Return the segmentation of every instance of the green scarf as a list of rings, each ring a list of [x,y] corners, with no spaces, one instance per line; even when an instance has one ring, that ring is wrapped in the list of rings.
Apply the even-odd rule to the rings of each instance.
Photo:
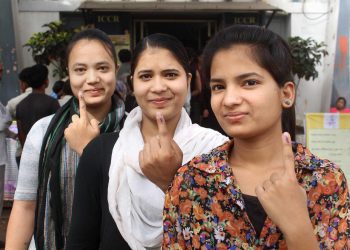
[[[46,248],[47,235],[49,231],[47,220],[53,219],[55,232],[54,233],[55,242],[51,242],[55,247],[55,249],[62,249],[65,243],[63,233],[63,222],[68,218],[63,218],[63,209],[67,209],[71,211],[72,207],[65,207],[62,201],[62,197],[73,195],[73,190],[68,190],[64,193],[61,189],[62,184],[65,185],[65,178],[62,179],[62,169],[66,159],[62,157],[62,150],[66,147],[66,141],[64,137],[64,131],[71,122],[71,118],[73,114],[79,114],[79,106],[77,98],[74,97],[57,111],[50,123],[43,139],[39,162],[38,180],[37,203],[35,218],[34,235],[36,246],[39,250]],[[116,100],[113,95],[111,110],[100,125],[100,133],[107,133],[121,130],[119,125],[124,115],[124,103],[120,99]],[[75,171],[79,160],[79,156],[73,158],[75,159],[67,171]]]

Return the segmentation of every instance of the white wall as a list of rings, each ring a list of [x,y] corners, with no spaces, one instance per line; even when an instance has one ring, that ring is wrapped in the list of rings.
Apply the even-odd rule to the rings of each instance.
[[[291,29],[290,34],[292,36],[299,36],[305,38],[311,37],[317,41],[326,43],[329,55],[322,59],[322,64],[318,68],[319,77],[313,81],[309,81],[301,80],[300,84],[298,88],[296,108],[298,125],[302,125],[305,113],[310,112],[324,112],[328,111],[330,106],[334,67],[336,44],[336,39],[339,11],[339,0],[308,0],[304,5],[303,1],[299,2],[293,2],[286,0],[264,0],[277,6],[290,14]]]
[[[34,64],[31,54],[28,50],[28,47],[23,47],[23,46],[33,34],[32,33],[45,31],[45,28],[41,27],[44,24],[54,21],[59,20],[59,12],[18,12],[17,19],[18,38],[19,42],[19,48],[17,48],[19,54],[20,54],[19,58],[21,58],[21,64],[22,68],[30,66]],[[52,67],[49,67],[50,72],[49,73],[49,86],[46,91],[47,93],[51,93],[53,83],[57,80],[52,77]]]
[[[336,43],[336,39],[339,1],[335,0],[329,8],[329,13],[320,17],[320,14],[307,14],[307,17],[302,13],[294,13],[291,17],[291,36],[295,36],[298,35],[304,38],[311,37],[319,42],[324,41],[327,45],[327,50],[330,54],[324,58],[323,57],[322,64],[318,68],[319,77],[313,81],[307,81],[303,80],[301,81],[298,89],[297,114],[299,118],[303,118],[303,114],[307,112],[326,112],[329,110],[331,98],[332,82],[334,67]],[[312,21],[310,18],[316,19]],[[338,2],[336,5],[335,1]]]

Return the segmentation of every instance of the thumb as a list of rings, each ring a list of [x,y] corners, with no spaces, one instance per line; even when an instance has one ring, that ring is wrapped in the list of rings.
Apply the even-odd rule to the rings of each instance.
[[[291,138],[289,133],[288,132],[284,132],[282,135],[283,151],[283,157],[284,161],[285,173],[291,176],[295,177],[295,165],[294,160],[295,162],[294,155],[294,154],[292,150]]]

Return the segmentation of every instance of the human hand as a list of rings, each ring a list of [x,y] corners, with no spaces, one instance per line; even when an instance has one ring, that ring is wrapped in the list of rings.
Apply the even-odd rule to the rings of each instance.
[[[82,154],[83,150],[88,143],[94,138],[98,136],[100,132],[99,126],[99,122],[95,119],[89,120],[88,114],[86,110],[86,104],[82,93],[79,93],[79,105],[80,117],[75,114],[72,117],[72,123],[65,129],[64,134],[65,138],[71,149],[78,153],[80,155]]]
[[[163,115],[158,112],[156,117],[158,128],[158,136],[153,137],[147,142],[146,142],[142,151],[140,151],[139,156],[140,167],[143,173],[148,179],[154,183],[161,189],[165,192],[173,178],[177,170],[182,164],[183,154],[181,150],[174,140],[173,140],[172,136],[168,131]]]
[[[294,246],[299,243],[303,243],[303,238],[312,245],[316,240],[313,234],[313,230],[309,216],[307,206],[307,199],[306,192],[299,184],[295,174],[294,155],[292,151],[290,135],[284,132],[282,136],[283,150],[284,168],[282,172],[272,174],[269,179],[265,180],[262,185],[258,185],[255,190],[257,196],[267,214],[271,219],[282,231],[287,241],[287,245],[291,243],[288,248],[292,248],[290,246]]]

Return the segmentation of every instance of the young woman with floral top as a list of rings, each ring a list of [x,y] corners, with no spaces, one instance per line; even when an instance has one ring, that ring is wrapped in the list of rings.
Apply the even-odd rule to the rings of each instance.
[[[165,206],[163,218],[164,234],[163,249],[338,249],[350,249],[350,203],[347,183],[344,174],[338,166],[327,160],[323,160],[312,154],[300,144],[294,142],[294,114],[295,86],[291,72],[292,60],[288,46],[279,36],[264,28],[253,26],[232,26],[216,34],[206,46],[203,57],[203,67],[207,82],[211,89],[211,105],[220,124],[227,134],[235,139],[214,149],[209,153],[193,158],[190,162],[179,169],[165,198]]]

